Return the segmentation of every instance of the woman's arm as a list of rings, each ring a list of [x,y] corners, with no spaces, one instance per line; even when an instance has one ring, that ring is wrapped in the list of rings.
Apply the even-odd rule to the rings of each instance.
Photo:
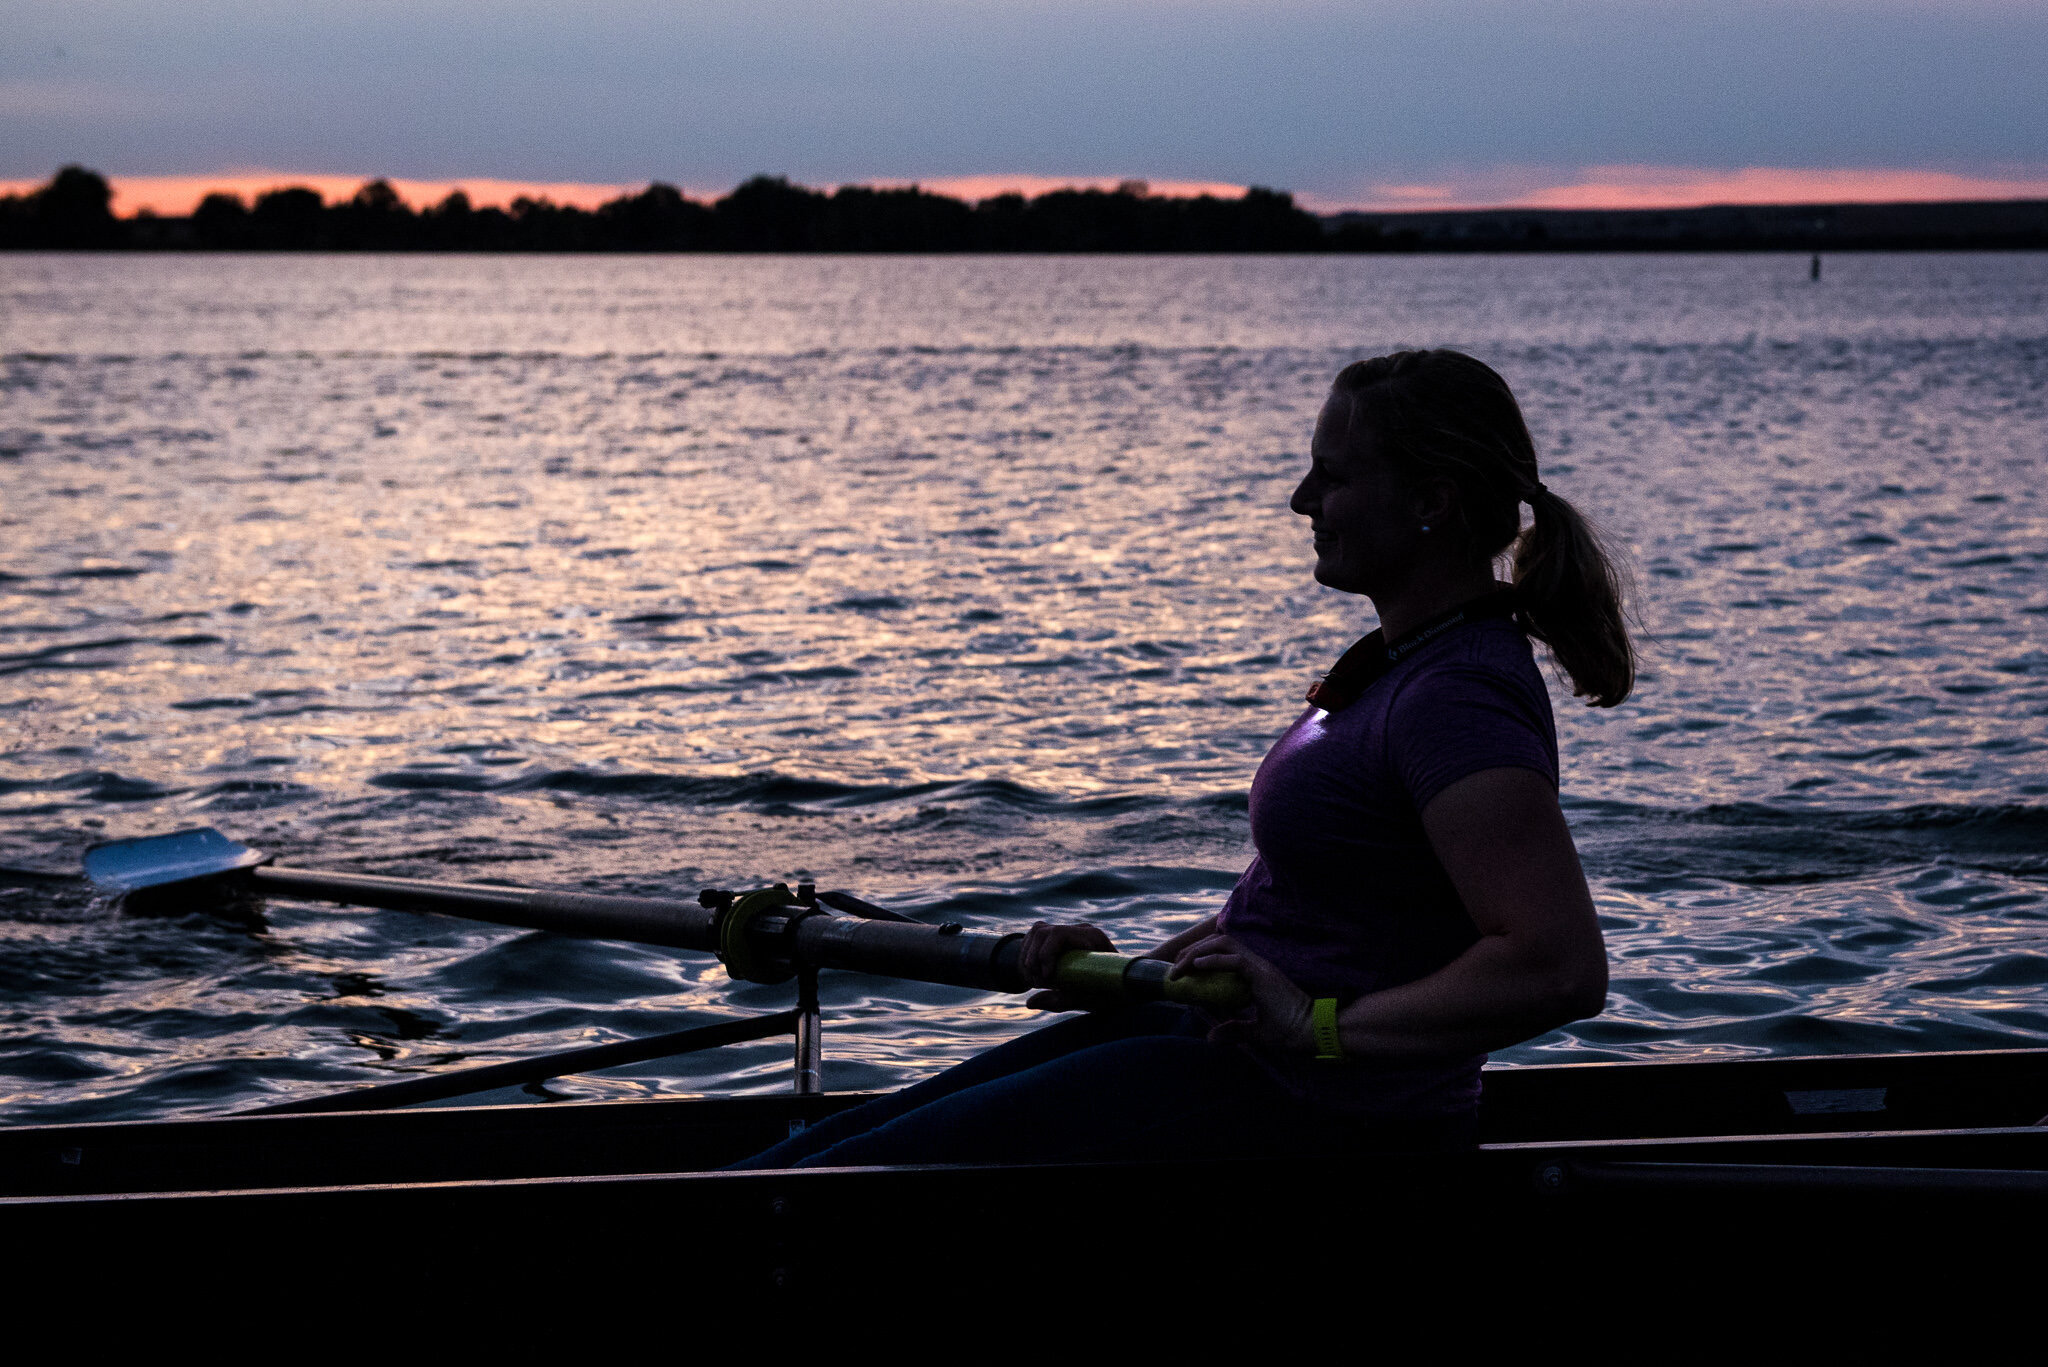
[[[1139,957],[1151,959],[1177,960],[1188,947],[1214,935],[1217,930],[1219,916],[1211,915]]]
[[[1423,979],[1354,1000],[1338,1017],[1340,1047],[1347,1056],[1391,1058],[1468,1055],[1515,1044],[1603,1009],[1607,984],[1606,955],[1592,900],[1554,790],[1546,777],[1529,769],[1501,768],[1476,773],[1446,788],[1422,811],[1423,828],[1480,934],[1480,940],[1454,961]],[[1217,1039],[1251,1039],[1294,1051],[1314,1052],[1309,998],[1274,967],[1221,934],[1186,947],[1173,971],[1228,969],[1243,973],[1251,982],[1257,1006],[1254,1020],[1226,1022],[1217,1029]]]

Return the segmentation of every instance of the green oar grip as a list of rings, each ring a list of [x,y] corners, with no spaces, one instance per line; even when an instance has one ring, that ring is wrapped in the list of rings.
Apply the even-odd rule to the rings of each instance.
[[[1249,988],[1238,974],[1223,972],[1194,972],[1174,979],[1165,976],[1170,966],[1162,960],[1137,958],[1102,952],[1070,951],[1060,957],[1055,971],[1054,986],[1080,1004],[1093,1007],[1117,1005],[1136,1001],[1167,1000],[1221,1012],[1233,1011],[1252,1004]]]
[[[1132,960],[1114,953],[1077,951],[1064,953],[1056,963],[1054,986],[1077,1002],[1107,1005],[1125,1002],[1124,976]]]

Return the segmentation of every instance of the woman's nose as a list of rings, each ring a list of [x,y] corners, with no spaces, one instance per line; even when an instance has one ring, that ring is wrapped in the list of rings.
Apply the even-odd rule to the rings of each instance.
[[[1294,513],[1305,516],[1314,516],[1316,508],[1311,488],[1312,477],[1304,477],[1292,494],[1289,506]]]

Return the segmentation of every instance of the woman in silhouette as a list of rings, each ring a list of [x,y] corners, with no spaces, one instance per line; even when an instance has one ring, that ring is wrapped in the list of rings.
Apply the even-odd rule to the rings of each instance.
[[[1256,855],[1220,911],[1148,953],[1187,970],[1232,970],[1249,980],[1255,1005],[1227,1019],[1164,1002],[1074,1018],[1012,1041],[927,1081],[828,1120],[740,1166],[1081,1160],[1298,1153],[1376,1147],[1455,1147],[1473,1142],[1484,1055],[1601,1011],[1608,973],[1594,908],[1558,799],[1558,750],[1548,693],[1530,643],[1543,642],[1578,697],[1611,707],[1630,694],[1635,668],[1616,575],[1585,519],[1541,482],[1532,438],[1505,380],[1471,356],[1435,349],[1356,362],[1338,374],[1315,427],[1309,468],[1290,503],[1310,523],[1318,583],[1370,599],[1381,622],[1307,692],[1308,707],[1268,752],[1251,787],[1250,820]],[[1115,948],[1094,925],[1039,923],[1025,939],[1026,980],[1048,985],[1062,953]],[[1055,989],[1030,999],[1043,1010],[1069,1009]],[[1512,582],[1496,582],[1495,561],[1511,552]]]

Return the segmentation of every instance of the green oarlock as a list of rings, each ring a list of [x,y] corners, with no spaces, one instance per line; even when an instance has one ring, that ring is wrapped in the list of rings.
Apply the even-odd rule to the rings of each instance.
[[[1176,978],[1166,977],[1170,965],[1161,960],[1137,958],[1102,952],[1070,951],[1059,958],[1053,984],[1079,1006],[1096,1009],[1135,1002],[1168,1000],[1220,1012],[1234,1011],[1251,1004],[1251,995],[1245,981],[1235,973],[1199,972]]]
[[[785,883],[779,884],[740,896],[727,907],[717,922],[718,956],[725,966],[731,980],[777,985],[794,976],[796,971],[789,965],[761,960],[748,937],[752,920],[759,915],[779,912],[799,904]]]

